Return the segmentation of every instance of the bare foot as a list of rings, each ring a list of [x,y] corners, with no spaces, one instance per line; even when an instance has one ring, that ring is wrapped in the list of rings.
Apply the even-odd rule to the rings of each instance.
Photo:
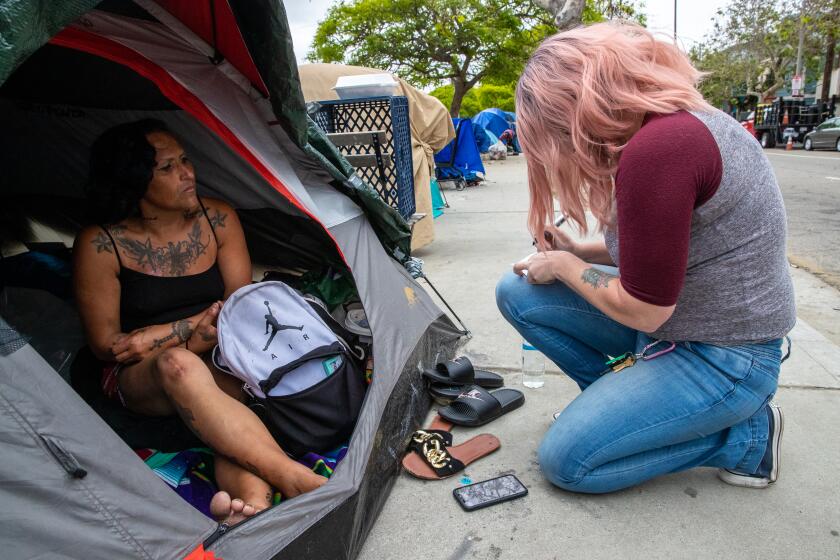
[[[247,504],[240,498],[232,499],[228,493],[224,491],[219,491],[213,497],[210,504],[210,511],[216,520],[229,526],[233,526],[254,515],[265,508],[258,509],[253,505]]]
[[[290,471],[284,474],[282,484],[277,487],[284,499],[289,499],[318,488],[327,482],[327,478],[316,474],[302,464],[290,460]]]

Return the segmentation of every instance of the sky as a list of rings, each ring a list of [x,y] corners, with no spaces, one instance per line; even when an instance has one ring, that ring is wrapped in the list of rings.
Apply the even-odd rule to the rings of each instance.
[[[713,20],[717,10],[735,0],[677,0],[677,32],[681,47],[687,50],[696,42],[702,41],[703,37],[712,30]],[[284,0],[298,62],[303,63],[312,41],[318,22],[324,18],[328,9],[336,0]],[[647,15],[649,29],[657,33],[661,33],[669,37],[673,37],[674,9],[674,0],[644,0],[644,10]]]

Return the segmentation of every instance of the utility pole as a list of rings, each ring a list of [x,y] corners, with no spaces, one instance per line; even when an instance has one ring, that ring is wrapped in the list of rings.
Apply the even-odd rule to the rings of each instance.
[[[675,46],[677,43],[677,0],[674,0],[674,40]]]
[[[804,17],[807,0],[802,0],[800,9],[798,45],[796,62],[795,81],[797,77],[800,81],[799,89],[794,85],[791,90],[797,90],[801,89],[804,90],[804,85],[803,66],[802,61],[805,30]],[[799,93],[801,96],[802,92]]]

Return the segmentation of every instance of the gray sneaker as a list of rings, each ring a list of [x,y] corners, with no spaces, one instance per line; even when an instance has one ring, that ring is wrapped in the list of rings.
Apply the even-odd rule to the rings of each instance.
[[[768,445],[763,458],[756,473],[754,474],[743,473],[726,469],[720,469],[717,476],[724,482],[731,485],[749,488],[764,488],[778,480],[780,456],[780,444],[783,431],[784,421],[783,415],[779,406],[772,402],[766,408],[769,421]]]

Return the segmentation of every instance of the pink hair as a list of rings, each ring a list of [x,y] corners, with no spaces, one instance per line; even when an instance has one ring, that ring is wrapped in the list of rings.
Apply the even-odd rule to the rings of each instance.
[[[545,225],[554,221],[555,196],[563,213],[584,233],[588,231],[585,214],[587,205],[595,216],[601,232],[612,223],[614,198],[613,178],[621,150],[640,127],[647,113],[669,114],[680,110],[711,109],[695,86],[703,75],[675,45],[656,40],[651,33],[634,23],[600,23],[559,33],[548,38],[539,46],[526,65],[516,90],[517,130],[522,149],[528,160],[528,176],[531,201],[527,226],[543,250]]]

